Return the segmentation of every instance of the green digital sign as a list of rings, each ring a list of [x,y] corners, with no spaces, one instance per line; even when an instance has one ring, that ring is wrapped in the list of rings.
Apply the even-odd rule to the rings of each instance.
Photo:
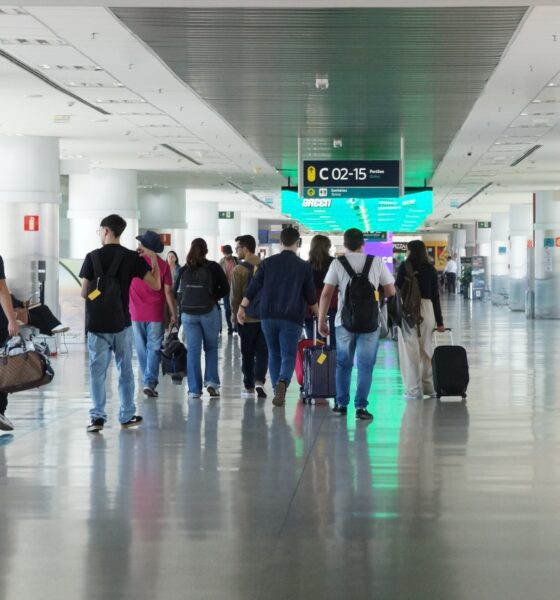
[[[403,197],[395,198],[300,198],[295,190],[282,190],[282,213],[289,216],[312,231],[342,231],[354,227],[366,231],[415,232],[433,211],[433,194],[431,190],[424,189],[419,191],[408,191]]]

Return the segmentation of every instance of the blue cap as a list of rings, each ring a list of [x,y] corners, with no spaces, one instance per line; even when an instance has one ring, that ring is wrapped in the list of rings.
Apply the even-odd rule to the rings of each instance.
[[[164,246],[162,242],[159,234],[153,231],[149,230],[135,238],[146,248],[156,253],[160,253],[164,250]]]

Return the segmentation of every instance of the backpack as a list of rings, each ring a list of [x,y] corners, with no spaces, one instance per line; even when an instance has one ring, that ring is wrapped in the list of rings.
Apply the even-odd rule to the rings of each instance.
[[[419,327],[423,320],[421,313],[421,302],[422,298],[419,283],[412,265],[409,260],[405,260],[405,274],[404,281],[401,287],[402,309],[402,317],[410,327]]]
[[[378,303],[375,296],[375,289],[369,278],[369,274],[375,257],[368,254],[362,271],[359,275],[354,271],[346,257],[339,257],[338,259],[350,277],[350,281],[347,286],[345,292],[344,301],[341,313],[342,324],[349,332],[356,333],[372,333],[378,329],[379,311]]]
[[[260,310],[262,287],[257,293],[246,310],[245,312],[247,316],[253,319],[261,320]],[[251,283],[253,277],[258,269],[258,266],[252,264],[247,261],[242,261],[240,264],[246,268],[249,272],[248,282],[246,290],[248,289]]]
[[[93,333],[117,333],[125,329],[127,317],[123,303],[121,283],[117,275],[126,252],[122,251],[116,253],[106,274],[103,272],[98,249],[90,254],[94,272],[94,280],[88,283],[86,302],[86,329]]]
[[[213,294],[213,277],[208,264],[195,269],[189,267],[185,268],[181,277],[181,312],[196,315],[206,314],[212,311],[217,304]]]

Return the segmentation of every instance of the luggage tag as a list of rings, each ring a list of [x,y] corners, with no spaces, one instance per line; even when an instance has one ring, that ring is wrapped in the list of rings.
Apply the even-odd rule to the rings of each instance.
[[[320,365],[322,365],[327,359],[327,354],[324,353],[324,350],[319,356],[317,359],[317,363]]]
[[[99,279],[98,278],[97,285],[97,286],[95,290],[88,294],[88,299],[92,301],[96,299],[101,295],[101,291],[98,288],[99,283]]]

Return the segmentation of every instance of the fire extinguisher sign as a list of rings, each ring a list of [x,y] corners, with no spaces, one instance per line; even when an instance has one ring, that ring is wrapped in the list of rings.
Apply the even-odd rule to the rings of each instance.
[[[24,231],[35,232],[39,231],[39,215],[24,215]]]

